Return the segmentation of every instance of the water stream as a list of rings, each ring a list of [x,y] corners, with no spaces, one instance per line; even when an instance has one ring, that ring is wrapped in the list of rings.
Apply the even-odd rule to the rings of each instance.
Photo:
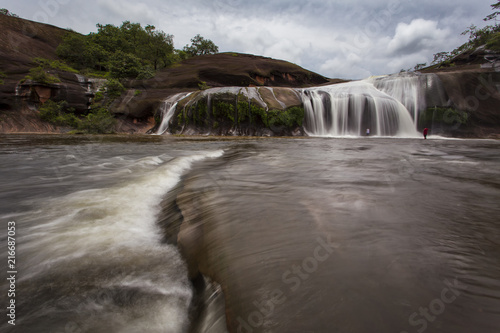
[[[270,139],[177,138],[169,136],[106,136],[13,135],[0,137],[0,192],[1,247],[6,249],[6,221],[16,221],[16,326],[8,325],[4,310],[1,332],[224,332],[226,325],[229,332],[386,332],[497,333],[500,327],[500,182],[500,143],[492,140],[450,140],[431,136],[428,140],[378,137],[342,138]],[[206,284],[204,291],[188,278],[188,260],[198,262],[200,272],[221,286]],[[168,240],[164,228],[182,218],[178,245]],[[9,285],[4,278],[0,292],[6,296]],[[1,269],[6,273],[6,254],[3,250]]]

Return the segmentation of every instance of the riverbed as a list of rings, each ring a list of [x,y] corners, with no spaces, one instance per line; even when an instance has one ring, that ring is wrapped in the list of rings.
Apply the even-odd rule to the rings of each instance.
[[[2,332],[219,332],[223,326],[230,332],[496,332],[500,330],[500,141],[490,140],[376,138],[254,138],[135,136],[0,135],[0,192],[1,247],[6,249],[8,222],[16,222],[16,287],[15,298],[16,309],[15,326],[8,324],[6,315],[1,324]],[[210,295],[200,295],[200,275],[212,284]],[[2,270],[8,272],[7,250],[3,251]],[[4,278],[1,293],[8,294],[9,285]]]

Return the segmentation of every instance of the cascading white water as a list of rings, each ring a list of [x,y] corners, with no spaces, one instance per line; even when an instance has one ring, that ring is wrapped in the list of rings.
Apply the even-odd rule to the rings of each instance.
[[[305,111],[305,117],[304,128],[307,134],[314,136],[359,136],[365,134],[366,129],[370,129],[370,134],[380,136],[413,136],[417,135],[412,119],[406,108],[397,100],[375,88],[369,81],[355,81],[346,83],[305,89],[302,90],[302,99]]]
[[[292,91],[299,94],[305,110],[304,129],[305,133],[312,136],[360,136],[367,134],[378,136],[414,137],[419,135],[417,129],[420,112],[431,106],[448,106],[448,98],[437,75],[433,74],[406,73],[369,78],[364,80],[325,86],[300,89],[288,88]],[[255,103],[269,111],[269,103],[281,106],[281,109],[286,109],[287,105],[284,101],[279,100],[272,87],[219,87],[202,91],[186,105],[206,96],[209,110],[211,106],[212,95],[229,94],[235,96],[245,96],[249,102]],[[178,102],[192,93],[181,93],[171,96],[165,100],[161,107],[162,120],[156,134],[163,134],[167,132],[170,121],[176,110]],[[273,100],[269,100],[269,94],[265,89],[269,90]]]
[[[16,300],[16,306],[23,306],[23,317],[16,322],[27,332],[43,331],[64,332],[186,332],[190,324],[189,312],[193,295],[192,286],[188,280],[186,267],[176,247],[163,242],[162,230],[156,223],[163,197],[179,183],[183,175],[190,170],[193,164],[222,156],[224,150],[215,150],[194,153],[184,156],[153,155],[136,160],[117,159],[104,163],[113,170],[138,173],[138,177],[108,187],[83,190],[42,201],[35,210],[23,213],[22,218],[24,233],[18,237],[18,266],[21,273],[17,283],[25,294]],[[93,178],[100,173],[91,174]]]
[[[416,128],[418,121],[419,113],[427,108],[427,106],[444,106],[448,104],[448,99],[440,80],[436,74],[400,73],[401,74],[370,78],[369,80],[377,88],[401,102],[409,112],[413,119]]]
[[[160,135],[165,133],[168,129],[169,124],[170,120],[174,114],[177,106],[178,102],[184,98],[190,95],[192,93],[179,93],[174,95],[173,95],[168,98],[164,101],[160,107],[161,114],[162,120],[160,125],[156,133],[156,134]]]
[[[370,135],[385,136],[417,136],[418,113],[428,106],[443,106],[448,104],[446,94],[437,76],[433,74],[425,74],[405,73],[396,75],[369,78],[365,80],[327,86],[302,89],[302,99],[305,110],[305,122],[304,127],[307,134],[317,136],[357,136],[364,135],[369,128]]]

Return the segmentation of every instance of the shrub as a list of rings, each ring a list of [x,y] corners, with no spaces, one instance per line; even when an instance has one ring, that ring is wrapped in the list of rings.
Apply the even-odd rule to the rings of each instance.
[[[43,84],[52,84],[62,82],[56,77],[46,72],[44,68],[40,66],[37,67],[33,68],[32,67],[29,71],[30,74],[25,77],[25,79],[29,79],[38,83]]]
[[[267,127],[269,126],[268,121],[268,115],[265,109],[256,105],[252,104],[250,106],[250,110],[249,110],[251,122],[255,124],[255,122],[256,124],[258,119]]]
[[[198,86],[200,90],[205,90],[210,88],[206,83],[205,81],[200,81],[202,82],[198,83]]]
[[[423,128],[424,127],[429,127],[433,124],[439,124],[451,126],[456,124],[462,125],[467,124],[469,117],[468,113],[448,107],[449,108],[441,107],[430,107],[420,114],[419,121],[419,126]]]
[[[40,107],[40,118],[43,120],[58,126],[65,126],[74,128],[86,133],[101,134],[113,133],[113,131],[116,120],[108,110],[104,108],[98,108],[91,111],[82,119],[78,118],[74,113],[74,109],[68,108],[68,104],[66,101],[56,102],[49,100]]]
[[[155,75],[155,71],[150,67],[144,67],[140,69],[136,79],[141,80],[149,79],[154,77]]]
[[[46,69],[55,69],[68,72],[75,73],[79,73],[77,70],[71,67],[62,61],[57,60],[53,60],[42,58],[35,58],[34,61],[38,66],[43,68]]]
[[[234,109],[234,105],[230,103],[223,101],[216,101],[213,106],[212,109],[212,113],[214,117],[221,120],[228,119],[233,123],[235,122],[234,113],[235,115]]]
[[[488,49],[498,52],[500,52],[500,32],[497,32],[489,39],[486,45]]]
[[[122,84],[116,79],[109,79],[106,84],[105,86],[107,95],[112,99],[114,99],[118,97],[126,90]]]
[[[304,115],[304,109],[301,107],[292,107],[286,110],[269,110],[268,113],[267,122],[266,126],[271,127],[279,127],[283,126],[287,128],[290,128],[298,126],[302,126]]]
[[[100,91],[97,91],[94,96],[93,102],[97,103],[103,100],[104,98],[104,93]]]
[[[102,108],[98,108],[93,110],[86,116],[82,119],[77,128],[84,131],[88,133],[97,134],[108,134],[114,132],[114,127],[116,120],[113,116],[108,109]]]
[[[237,105],[238,111],[238,122],[239,124],[246,121],[249,117],[249,105],[248,101],[241,100],[239,101],[238,102],[238,107]]]
[[[132,54],[120,51],[116,51],[113,55],[110,60],[110,73],[112,77],[117,78],[135,78],[139,76],[139,74],[144,74],[145,68],[143,68],[142,61],[137,57]]]
[[[75,128],[79,127],[80,119],[74,115],[74,109],[68,108],[68,104],[65,100],[57,103],[51,100],[47,100],[39,109],[40,117],[42,120],[46,121],[58,126],[67,126]]]

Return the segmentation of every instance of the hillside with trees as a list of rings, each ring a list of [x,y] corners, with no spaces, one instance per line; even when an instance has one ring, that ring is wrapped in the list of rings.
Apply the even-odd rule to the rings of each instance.
[[[211,40],[207,40],[198,34],[192,40],[192,44],[181,50],[174,49],[173,36],[155,28],[152,24],[142,27],[140,23],[133,23],[126,21],[120,26],[97,24],[98,32],[83,35],[70,31],[64,36],[61,43],[56,50],[58,57],[65,61],[71,66],[88,75],[108,76],[114,78],[128,78],[147,79],[153,77],[157,70],[168,67],[192,56],[218,53],[218,48]]]
[[[191,39],[191,44],[175,50],[172,36],[151,26],[126,21],[120,26],[97,24],[97,32],[83,35],[73,31],[23,19],[5,9],[0,12],[0,26],[3,32],[0,36],[0,102],[0,131],[42,132],[75,129],[82,132],[103,133],[115,131],[130,132],[144,132],[154,126],[154,116],[160,104],[167,96],[182,91],[192,91],[224,86],[284,86],[303,87],[332,82],[325,78],[289,62],[257,56],[234,53],[220,53],[216,44],[198,34]]]

